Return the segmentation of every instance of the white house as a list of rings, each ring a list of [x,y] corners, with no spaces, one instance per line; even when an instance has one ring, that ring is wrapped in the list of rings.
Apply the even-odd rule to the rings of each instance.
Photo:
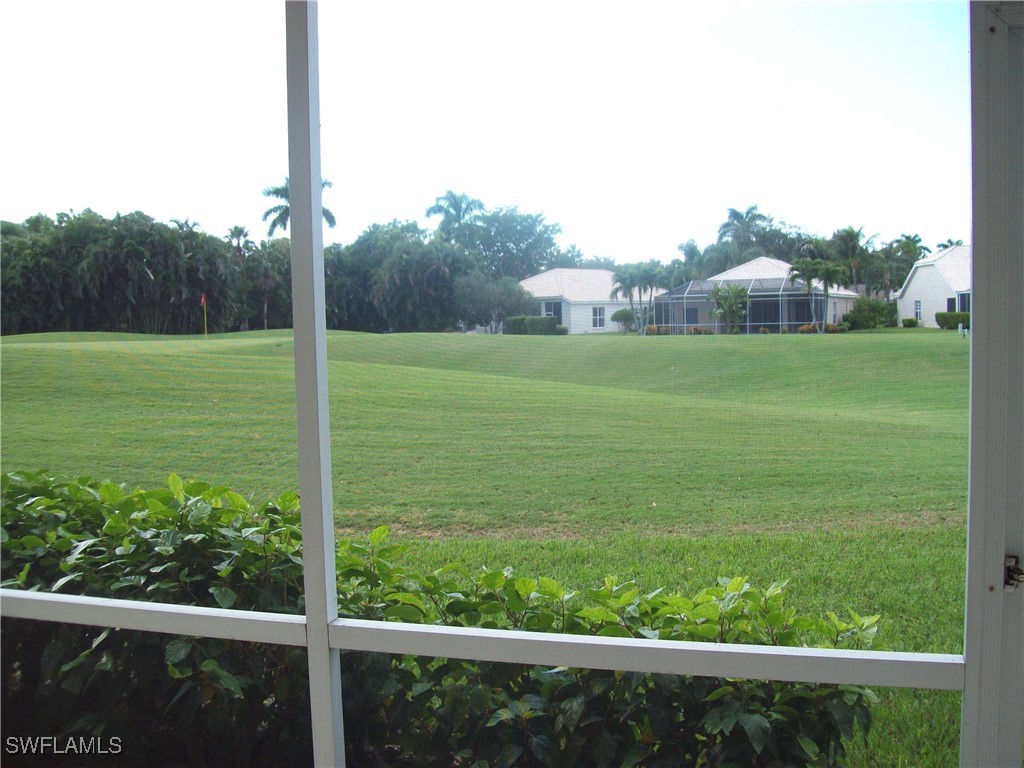
[[[899,318],[916,318],[923,327],[938,327],[935,317],[936,313],[950,311],[971,312],[971,247],[966,244],[945,249],[916,261],[896,298]]]
[[[603,269],[557,268],[521,280],[519,284],[539,301],[542,315],[558,317],[559,324],[568,327],[570,334],[611,332],[618,331],[618,326],[610,318],[619,309],[629,307],[629,302],[623,297],[613,300],[611,294],[614,288],[613,271]]]

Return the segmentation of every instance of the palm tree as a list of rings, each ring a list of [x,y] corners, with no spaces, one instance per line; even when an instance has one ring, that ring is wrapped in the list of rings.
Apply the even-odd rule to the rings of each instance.
[[[864,266],[869,253],[868,249],[872,244],[874,236],[862,242],[863,232],[863,227],[855,229],[851,226],[837,231],[832,235],[832,244],[836,257],[849,267],[852,277],[852,281],[855,286],[859,284],[861,276],[860,272]]]
[[[727,285],[723,283],[713,288],[709,294],[709,298],[715,303],[711,311],[712,315],[724,322],[728,333],[736,332],[738,324],[746,318],[749,298],[748,291],[743,285],[733,284]]]
[[[904,255],[915,261],[923,257],[924,254],[931,254],[931,249],[923,245],[921,236],[917,234],[912,235],[902,234],[896,244],[897,249]]]
[[[830,261],[821,261],[817,269],[817,277],[822,281],[824,300],[824,311],[825,317],[822,318],[819,333],[823,333],[825,329],[830,286],[843,286],[848,284],[850,275],[846,267],[841,263]]]
[[[442,196],[436,198],[435,204],[426,210],[426,216],[430,217],[440,215],[442,219],[437,230],[449,240],[454,231],[464,224],[472,220],[476,214],[485,212],[485,206],[480,200],[471,198],[464,194],[457,194],[449,190]]]
[[[249,238],[249,233],[244,227],[235,225],[231,228],[225,238],[232,246],[239,263],[244,263],[246,252],[250,250],[255,246]]]
[[[272,217],[271,223],[268,232],[268,237],[272,237],[277,229],[286,230],[290,219],[290,196],[289,179],[286,177],[283,185],[269,187],[263,190],[263,196],[270,198],[275,198],[284,202],[270,208],[264,213],[262,218],[263,222]],[[332,212],[327,207],[322,207],[322,217],[332,229],[336,225],[336,220]],[[333,184],[327,180],[321,180],[322,189],[330,188]]]
[[[658,288],[663,288],[669,279],[662,264],[654,259],[648,262],[636,265],[637,287],[645,326],[654,322],[653,304],[655,292]],[[643,306],[645,292],[647,294],[646,307]]]
[[[757,234],[766,226],[771,224],[771,218],[758,212],[758,207],[755,205],[750,207],[744,212],[732,208],[728,209],[727,220],[719,228],[718,243],[729,240],[736,244],[741,251],[754,244]]]
[[[811,314],[812,322],[817,329],[818,324],[813,293],[813,281],[818,278],[818,266],[823,260],[804,257],[794,260],[790,270],[790,277],[794,282],[799,281],[804,283],[807,298]]]
[[[945,241],[940,243],[936,245],[937,250],[942,250],[956,246],[960,246],[964,245],[963,240],[950,238]]]
[[[633,297],[634,291],[638,291],[640,282],[637,265],[622,265],[613,272],[613,288],[610,294],[610,299],[626,298],[634,318],[637,329],[639,335],[644,335],[646,329],[635,306]]]

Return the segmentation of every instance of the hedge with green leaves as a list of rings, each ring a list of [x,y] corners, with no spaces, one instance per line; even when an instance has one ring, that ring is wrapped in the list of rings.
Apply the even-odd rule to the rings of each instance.
[[[344,652],[342,672],[346,748],[351,765],[493,766],[828,766],[845,764],[845,740],[870,727],[873,693],[862,687],[673,676]],[[157,753],[169,762],[199,765],[297,765],[311,762],[305,655],[301,649],[6,619],[2,631],[4,734],[100,735],[122,738],[121,761],[144,765]],[[303,612],[298,498],[291,493],[257,506],[228,489],[171,477],[167,488],[134,491],[84,478],[59,480],[42,473],[11,473],[2,482],[2,563],[4,587],[288,613]],[[381,527],[363,541],[340,541],[337,550],[339,614],[369,619],[622,637],[800,646],[870,648],[879,617],[800,616],[785,604],[785,582],[759,590],[740,578],[727,578],[693,595],[641,589],[610,577],[583,591],[569,590],[548,577],[522,578],[509,569],[469,572],[456,566],[419,574],[399,567],[403,551]]]
[[[538,316],[515,316],[507,319],[505,325],[505,333],[513,335],[557,335],[559,326],[558,318],[554,316]]]
[[[964,329],[970,329],[970,312],[938,312],[935,316],[937,325],[942,329],[953,330],[957,330],[962,323]]]

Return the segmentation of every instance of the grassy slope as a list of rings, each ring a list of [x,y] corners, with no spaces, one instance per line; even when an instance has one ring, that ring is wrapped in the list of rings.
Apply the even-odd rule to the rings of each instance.
[[[811,611],[848,606],[885,615],[884,642],[900,650],[957,652],[961,635],[967,416],[967,342],[950,333],[898,333],[833,336],[558,338],[331,334],[329,341],[335,496],[341,531],[359,533],[384,522],[412,542],[411,560],[418,564],[514,565],[521,572],[550,573],[570,585],[584,584],[607,572],[639,577],[645,585],[699,589],[719,575],[744,573],[761,583],[793,577],[793,603]],[[295,426],[290,335],[258,332],[211,339],[160,340],[92,335],[50,335],[2,340],[2,468],[41,467],[149,485],[161,482],[170,471],[226,483],[260,496],[296,486]],[[859,763],[886,765],[908,754],[913,764],[947,764],[955,736],[956,700],[947,694],[895,693]]]

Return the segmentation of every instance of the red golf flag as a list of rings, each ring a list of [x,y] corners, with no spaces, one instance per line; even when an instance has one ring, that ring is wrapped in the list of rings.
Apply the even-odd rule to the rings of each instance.
[[[206,295],[207,294],[203,293],[201,299],[201,307],[205,308],[206,304]]]

